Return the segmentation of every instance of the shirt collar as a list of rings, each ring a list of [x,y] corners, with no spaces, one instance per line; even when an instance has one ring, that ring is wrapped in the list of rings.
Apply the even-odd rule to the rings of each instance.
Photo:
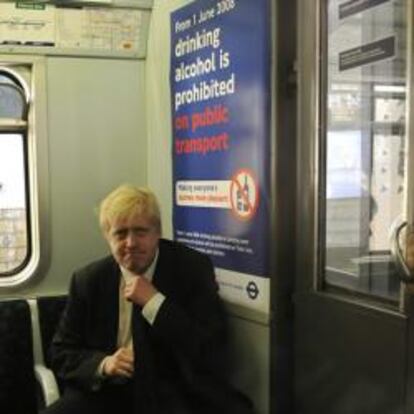
[[[159,254],[159,249],[157,249],[156,253],[152,262],[148,268],[141,277],[142,276],[151,282],[153,278]],[[121,266],[120,266],[122,277],[124,278],[125,282],[127,282],[136,277],[137,275],[133,273],[127,269]]]

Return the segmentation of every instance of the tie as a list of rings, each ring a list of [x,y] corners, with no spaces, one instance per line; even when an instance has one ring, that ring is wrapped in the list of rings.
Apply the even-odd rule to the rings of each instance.
[[[133,304],[132,319],[132,324],[131,329],[133,338],[134,350],[134,400],[135,412],[140,414],[143,413],[148,414],[156,413],[156,398],[155,393],[156,387],[154,373],[154,364],[152,351],[149,342],[149,326],[143,317],[141,311],[141,307]]]

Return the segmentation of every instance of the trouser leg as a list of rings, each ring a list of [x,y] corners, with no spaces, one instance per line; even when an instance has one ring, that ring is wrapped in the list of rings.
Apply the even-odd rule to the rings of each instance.
[[[115,386],[113,387],[104,387],[100,392],[85,392],[70,388],[66,389],[64,395],[57,401],[49,407],[43,410],[41,414],[111,414],[116,413],[131,412],[132,403],[131,390],[129,386]]]

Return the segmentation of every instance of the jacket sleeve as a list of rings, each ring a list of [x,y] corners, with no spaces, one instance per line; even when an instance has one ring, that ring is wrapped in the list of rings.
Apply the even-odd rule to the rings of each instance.
[[[99,378],[97,375],[97,370],[100,363],[107,354],[101,350],[94,349],[86,343],[87,317],[87,303],[85,291],[85,284],[80,280],[80,275],[75,273],[72,278],[68,301],[56,333],[53,339],[51,349],[51,355],[52,367],[59,378],[63,380],[65,384],[71,385],[88,390],[95,390],[99,385]]]

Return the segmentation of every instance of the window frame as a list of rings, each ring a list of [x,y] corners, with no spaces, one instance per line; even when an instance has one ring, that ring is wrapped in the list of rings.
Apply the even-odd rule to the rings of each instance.
[[[27,256],[25,261],[11,272],[1,272],[0,277],[0,290],[5,291],[10,290],[34,281],[41,273],[41,269],[46,268],[49,258],[48,253],[48,245],[49,235],[46,225],[48,214],[47,194],[48,190],[48,166],[46,114],[47,109],[46,100],[46,66],[44,57],[33,57],[14,55],[0,55],[0,65],[1,71],[7,73],[21,84],[29,100],[27,118],[27,132],[24,138],[26,142],[24,146],[25,156],[26,194],[27,234],[28,238],[27,245]],[[5,129],[0,123],[0,128]]]

